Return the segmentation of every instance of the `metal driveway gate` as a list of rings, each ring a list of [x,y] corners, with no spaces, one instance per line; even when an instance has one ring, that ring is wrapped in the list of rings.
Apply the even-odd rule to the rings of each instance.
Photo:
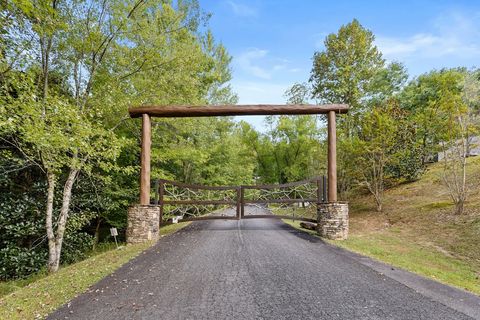
[[[283,214],[247,214],[245,209],[254,206],[267,206],[272,203],[278,207],[285,206],[293,206],[291,211],[295,213],[295,206],[310,207],[313,203],[315,212],[319,205],[327,202],[327,180],[325,176],[314,178],[296,182],[284,184],[260,185],[228,186],[211,186],[188,184],[163,179],[155,180],[155,196],[153,204],[160,206],[160,223],[181,222],[202,220],[225,219],[234,220],[260,218],[290,219],[313,222],[317,222],[316,218]],[[216,215],[217,210],[234,207],[234,214],[228,215]]]

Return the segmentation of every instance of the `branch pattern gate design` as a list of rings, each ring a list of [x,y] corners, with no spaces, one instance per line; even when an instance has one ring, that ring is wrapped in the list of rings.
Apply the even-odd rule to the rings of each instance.
[[[153,204],[160,206],[160,224],[165,224],[170,222],[174,219],[180,222],[219,219],[230,219],[234,220],[258,218],[291,219],[312,222],[317,222],[316,216],[319,205],[327,202],[327,179],[325,175],[305,180],[284,184],[229,186],[211,186],[187,184],[163,179],[155,180],[155,196]],[[247,214],[246,209],[250,206],[266,206],[272,203],[276,209],[282,209],[289,208],[293,215],[282,214],[282,210],[273,210],[275,214]],[[215,211],[230,207],[235,208],[235,215],[215,215]],[[295,216],[295,209],[301,205],[303,214]],[[309,216],[304,212],[311,212]]]

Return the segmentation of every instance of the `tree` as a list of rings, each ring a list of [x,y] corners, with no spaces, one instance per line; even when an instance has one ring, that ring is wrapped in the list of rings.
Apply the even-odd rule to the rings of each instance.
[[[352,157],[356,165],[356,176],[359,183],[367,188],[374,198],[376,205],[377,211],[382,211],[383,207],[383,197],[387,182],[388,176],[386,167],[394,161],[394,154],[392,151],[396,136],[397,130],[397,124],[395,120],[391,115],[392,111],[392,107],[374,107],[371,112],[365,114],[360,118],[359,130],[358,134],[351,140],[350,151]]]
[[[344,103],[350,106],[349,114],[338,116],[337,134],[338,140],[337,148],[338,168],[338,182],[340,194],[344,198],[354,182],[352,178],[355,165],[347,151],[352,143],[349,139],[353,138],[356,124],[358,124],[361,113],[369,107],[368,100],[379,95],[378,87],[375,83],[385,82],[390,79],[384,74],[391,74],[383,70],[385,63],[380,52],[374,44],[374,36],[372,32],[364,28],[355,18],[353,21],[340,27],[337,33],[329,34],[324,41],[325,49],[319,52],[315,52],[309,82],[312,88],[312,97],[323,103]],[[385,88],[389,86],[384,84]]]
[[[440,143],[443,156],[443,162],[444,168],[442,178],[449,191],[451,198],[455,205],[455,214],[462,214],[464,210],[464,205],[467,198],[467,178],[466,174],[467,158],[467,135],[468,129],[467,116],[461,105],[455,102],[454,111],[448,119],[448,128],[443,136],[445,140]]]
[[[24,91],[21,97],[8,102],[11,125],[15,126],[15,136],[11,136],[9,141],[30,161],[34,162],[45,175],[47,182],[47,204],[45,213],[47,236],[49,247],[49,270],[53,272],[57,270],[60,262],[60,257],[69,211],[73,185],[81,170],[89,172],[93,166],[114,160],[118,152],[118,141],[113,133],[100,125],[88,114],[83,113],[60,97],[48,96],[40,102],[35,100],[35,88],[31,87],[31,91]],[[54,210],[56,191],[56,186],[60,179],[64,181],[61,203],[55,229],[54,222]]]
[[[187,119],[177,124],[177,120],[169,121],[159,121],[155,123],[154,128],[156,138],[155,147],[152,153],[152,163],[153,171],[152,176],[159,178],[175,179],[188,183],[198,183],[220,185],[229,185],[250,183],[252,179],[254,163],[252,155],[243,143],[237,126],[230,118],[202,118],[200,119]]]
[[[466,71],[464,80],[462,86],[462,99],[466,105],[468,109],[467,119],[466,144],[466,152],[467,156],[471,155],[472,138],[479,132],[480,128],[480,70],[472,70],[470,71]]]
[[[355,19],[353,21],[341,27],[336,34],[333,33],[327,36],[324,43],[326,50],[319,52],[315,52],[314,57],[313,67],[311,71],[310,83],[312,84],[312,96],[326,103],[343,103],[347,104],[351,107],[350,114],[354,114],[362,109],[362,100],[372,93],[372,83],[377,73],[384,65],[384,61],[380,52],[374,44],[374,36],[372,32],[366,29]]]
[[[75,184],[80,176],[96,177],[119,171],[117,160],[125,145],[136,148],[129,126],[122,126],[127,105],[146,103],[206,103],[209,99],[234,101],[235,97],[226,83],[230,78],[229,64],[230,58],[223,46],[217,45],[209,32],[203,33],[200,29],[207,18],[200,10],[197,1],[181,1],[174,5],[163,1],[110,2],[102,1],[27,1],[11,1],[2,7],[2,20],[6,17],[15,22],[2,28],[0,70],[2,77],[2,102],[0,117],[2,142],[14,148],[28,165],[34,165],[44,174],[46,203],[44,208],[49,251],[48,268],[51,272],[58,270]],[[129,159],[127,171],[136,166],[137,159]],[[27,49],[28,54],[22,55],[21,65],[16,58]]]
[[[398,94],[399,94],[404,87],[408,78],[408,74],[406,68],[402,63],[396,62],[391,62],[383,68],[378,69],[374,76],[369,84],[369,91],[371,95],[371,101],[369,101],[370,104],[374,104],[385,101]]]
[[[326,166],[326,156],[325,145],[320,142],[324,136],[324,131],[320,130],[318,124],[318,118],[310,116],[280,116],[278,117],[267,117],[266,121],[271,130],[263,134],[254,131],[251,127],[244,124],[243,131],[245,143],[253,148],[257,161],[256,175],[261,181],[269,183],[283,183],[295,181],[311,177],[325,172]]]
[[[462,214],[464,211],[464,206],[467,199],[467,158],[470,152],[469,141],[470,136],[478,131],[478,124],[476,124],[474,118],[479,100],[475,101],[475,90],[478,98],[478,79],[476,84],[470,73],[464,70],[451,70],[445,71],[444,80],[441,84],[441,95],[438,103],[445,114],[446,121],[446,125],[442,135],[440,144],[442,152],[444,168],[443,175],[443,180],[449,191],[451,198],[455,205],[455,214]],[[447,85],[450,90],[445,89]]]
[[[310,101],[311,93],[311,89],[308,84],[309,83],[296,83],[293,85],[288,89],[285,91],[284,95],[287,99],[287,104],[308,104]]]
[[[421,147],[422,158],[424,163],[437,156],[441,157],[444,165],[443,180],[455,205],[455,212],[459,214],[463,212],[464,205],[467,195],[466,171],[468,151],[468,135],[474,131],[470,117],[474,113],[472,108],[475,104],[469,104],[464,93],[466,70],[461,68],[459,69],[445,69],[428,73],[420,76],[407,86],[403,94],[403,107],[412,112],[412,121],[416,122],[418,143]]]
[[[455,71],[441,70],[424,74],[413,80],[407,85],[401,94],[402,107],[410,112],[412,116],[412,121],[416,124],[417,130],[417,141],[421,147],[422,161],[425,164],[433,159],[439,150],[442,134],[446,126],[447,114],[444,112],[449,108],[444,97],[460,94],[459,82],[461,77],[460,73]]]

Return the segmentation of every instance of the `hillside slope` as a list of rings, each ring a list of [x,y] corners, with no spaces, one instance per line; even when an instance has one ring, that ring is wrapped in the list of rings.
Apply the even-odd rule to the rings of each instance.
[[[480,293],[480,157],[469,158],[468,169],[468,184],[469,188],[468,201],[464,215],[453,215],[454,208],[447,189],[442,183],[442,164],[438,163],[430,166],[426,174],[418,181],[398,186],[387,191],[385,197],[384,213],[377,213],[371,196],[361,196],[350,200],[350,236],[347,241],[334,243],[341,246],[403,268],[476,293]]]

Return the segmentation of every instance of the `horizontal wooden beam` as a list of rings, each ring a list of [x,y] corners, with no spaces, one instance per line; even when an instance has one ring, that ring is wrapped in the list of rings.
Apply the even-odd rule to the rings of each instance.
[[[301,221],[312,222],[316,223],[318,221],[315,219],[307,218],[299,216],[295,217],[296,216],[282,215],[268,214],[266,215],[246,215],[241,218],[244,219],[255,219],[259,218],[270,219],[285,219],[296,220]]]
[[[206,216],[188,217],[187,218],[179,219],[178,222],[201,221],[204,220],[237,220],[237,217],[235,216],[212,216],[208,215]]]
[[[260,104],[258,105],[205,105],[201,106],[187,105],[144,106],[134,107],[129,108],[129,113],[132,118],[140,117],[144,114],[148,114],[152,117],[201,117],[224,116],[266,115],[295,115],[318,114],[327,114],[331,111],[338,113],[346,113],[348,110],[348,105],[342,104],[310,105],[272,105]]]
[[[312,203],[316,203],[319,201],[316,199],[269,199],[255,200],[251,200],[245,199],[243,204],[259,204],[278,203],[302,203],[307,202]]]
[[[299,181],[282,184],[261,185],[245,185],[241,186],[241,188],[246,189],[255,189],[260,190],[277,189],[288,188],[292,187],[299,186],[311,183],[316,183],[318,179],[319,180],[323,178],[321,177],[314,177],[316,178],[312,178]]]
[[[236,205],[236,201],[220,200],[162,200],[164,201],[160,203],[162,204],[167,205]]]
[[[162,179],[158,179],[157,181],[165,185],[171,185],[184,188],[195,190],[223,190],[227,191],[228,190],[235,190],[240,188],[240,186],[214,186],[202,185],[188,184],[170,180]]]
[[[260,218],[267,219],[286,219],[316,223],[318,221],[315,219],[307,218],[299,216],[277,215],[270,214],[268,215],[246,215],[241,219],[256,219]],[[220,216],[204,215],[206,216],[189,217],[178,220],[178,223],[185,222],[197,221],[210,220],[237,220],[237,216]],[[172,224],[172,222],[162,221],[161,224],[164,225]]]

